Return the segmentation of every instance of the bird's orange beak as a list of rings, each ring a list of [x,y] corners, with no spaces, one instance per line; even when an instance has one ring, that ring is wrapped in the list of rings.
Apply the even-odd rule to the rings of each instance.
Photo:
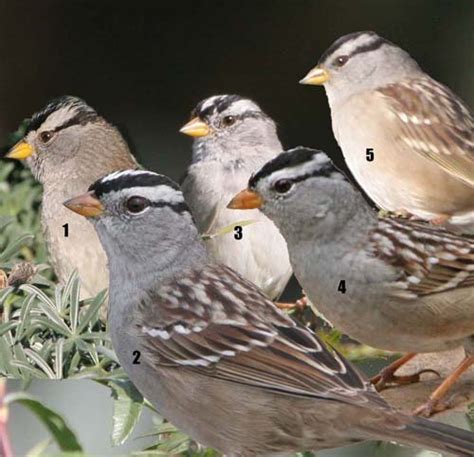
[[[227,208],[232,209],[242,209],[240,210],[260,208],[263,204],[263,199],[259,193],[255,191],[248,189],[244,189],[234,196],[227,206]]]
[[[320,65],[310,70],[304,78],[299,81],[300,84],[313,85],[324,85],[330,79],[330,75],[327,69]]]
[[[94,217],[103,214],[104,208],[93,192],[87,192],[87,193],[74,197],[68,200],[63,203],[67,208],[76,213],[83,216],[88,217]]]
[[[211,129],[207,123],[203,121],[198,117],[194,117],[180,129],[180,132],[189,136],[194,137],[203,137],[209,135]]]
[[[24,160],[26,159],[35,153],[35,151],[33,147],[25,141],[21,140],[14,146],[10,150],[5,156],[7,158],[19,160]]]

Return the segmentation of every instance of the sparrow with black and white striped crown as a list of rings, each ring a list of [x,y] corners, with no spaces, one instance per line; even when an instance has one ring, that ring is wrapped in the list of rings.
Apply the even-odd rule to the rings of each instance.
[[[373,32],[357,32],[339,38],[321,57],[318,64],[300,82],[304,84],[324,85],[331,111],[333,131],[349,168],[361,186],[377,206],[387,211],[405,213],[468,233],[474,233],[474,117],[468,106],[447,87],[431,78],[407,52]]]
[[[182,187],[185,198],[191,209],[201,233],[212,234],[238,221],[251,220],[257,222],[243,227],[239,237],[232,232],[205,240],[207,247],[213,259],[230,267],[258,286],[272,299],[277,299],[285,287],[292,273],[285,241],[272,222],[257,210],[250,212],[237,212],[228,210],[226,206],[231,197],[245,186],[251,174],[282,150],[274,121],[253,101],[237,95],[218,95],[202,100],[192,112],[191,119],[180,131],[194,137],[192,162],[182,183]]]
[[[417,352],[435,352],[465,346],[466,358],[454,373],[446,379],[417,412],[428,415],[442,407],[446,392],[454,383],[474,362],[474,238],[453,234],[440,227],[404,219],[381,218],[371,209],[362,196],[334,166],[325,153],[301,147],[283,153],[268,163],[250,179],[248,188],[234,197],[228,207],[240,209],[259,207],[274,222],[286,239],[295,275],[311,301],[318,304],[318,310],[338,329],[354,338],[371,346],[391,351],[411,353],[401,361],[408,361]],[[377,381],[397,381],[393,371],[402,365],[398,362]]]
[[[89,222],[67,210],[62,204],[64,200],[86,190],[91,183],[100,177],[115,170],[133,168],[137,165],[119,131],[82,100],[76,97],[64,96],[52,101],[30,119],[23,139],[13,147],[6,157],[26,161],[35,177],[43,186],[41,222],[52,265],[60,282],[64,284],[73,270],[77,270],[81,283],[81,294],[84,298],[93,296],[108,286],[108,275],[106,257],[93,227]]]
[[[110,301],[109,324],[112,342],[120,362],[132,381],[164,417],[200,443],[219,450],[230,457],[281,456],[300,451],[337,447],[369,439],[394,440],[405,444],[466,456],[474,454],[474,434],[442,424],[404,415],[391,408],[349,362],[336,352],[328,350],[315,335],[282,312],[253,284],[228,267],[211,261],[178,186],[165,176],[143,171],[125,171],[109,175],[93,184],[88,192],[65,203],[68,208],[91,219],[107,254],[110,267]]]

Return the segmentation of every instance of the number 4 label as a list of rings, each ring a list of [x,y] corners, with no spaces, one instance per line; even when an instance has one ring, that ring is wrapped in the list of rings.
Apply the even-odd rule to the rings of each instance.
[[[340,280],[337,290],[343,294],[345,294],[347,289],[346,288],[346,284],[345,280]]]

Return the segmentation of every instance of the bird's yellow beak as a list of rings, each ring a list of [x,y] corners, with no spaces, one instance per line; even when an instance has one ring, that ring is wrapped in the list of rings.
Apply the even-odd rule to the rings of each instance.
[[[322,66],[317,66],[310,70],[304,78],[299,81],[300,84],[311,85],[322,85],[329,81],[330,77],[329,72]]]
[[[211,131],[209,125],[203,121],[198,117],[194,117],[180,129],[180,132],[189,136],[194,137],[203,137],[208,135]]]
[[[72,211],[80,215],[87,217],[94,217],[103,214],[104,208],[93,192],[87,192],[87,193],[74,197],[64,202],[63,205]]]
[[[4,156],[7,158],[19,160],[23,160],[33,155],[35,151],[33,147],[29,144],[23,140],[22,140],[11,148],[9,152]]]
[[[244,189],[234,196],[227,206],[227,208],[232,209],[242,209],[240,210],[260,208],[263,204],[263,199],[259,193],[255,191],[248,189]]]

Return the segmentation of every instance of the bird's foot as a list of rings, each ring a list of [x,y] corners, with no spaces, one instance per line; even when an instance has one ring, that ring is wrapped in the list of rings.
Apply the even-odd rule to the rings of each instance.
[[[436,371],[432,369],[424,369],[410,375],[406,375],[400,376],[395,374],[393,370],[389,370],[383,369],[379,374],[370,379],[374,385],[377,391],[381,391],[388,387],[396,385],[407,385],[420,382],[421,380],[421,375],[425,373],[432,373],[439,377],[441,375]]]
[[[396,371],[416,356],[416,353],[407,353],[387,366],[382,369],[379,374],[375,376],[370,380],[377,390],[380,391],[391,385],[405,385],[419,382],[422,374],[430,372],[440,376],[436,371],[429,369],[424,369],[410,375],[399,376],[395,375]]]
[[[275,303],[278,308],[285,311],[303,311],[307,306],[307,300],[306,296],[301,297],[303,298],[298,299],[295,303],[291,303],[277,302]]]
[[[414,410],[412,414],[415,415],[425,417],[429,417],[436,413],[437,413],[453,408],[455,402],[454,400],[457,395],[453,395],[447,399],[443,398],[439,399],[430,399],[426,402],[419,406]]]
[[[444,215],[440,215],[430,220],[430,223],[437,226],[443,226],[447,224],[451,217],[452,216],[448,215],[442,214]]]

